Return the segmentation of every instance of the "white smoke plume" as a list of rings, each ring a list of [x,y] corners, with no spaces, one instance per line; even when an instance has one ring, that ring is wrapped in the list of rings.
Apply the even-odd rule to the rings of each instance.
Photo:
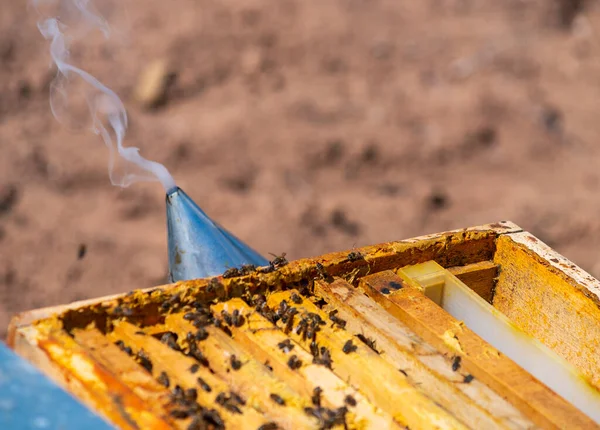
[[[50,103],[53,115],[60,121],[64,121],[67,116],[77,111],[76,100],[84,96],[92,122],[92,130],[102,138],[109,151],[109,161],[108,170],[111,184],[126,187],[137,181],[160,181],[167,192],[176,186],[174,180],[168,171],[162,164],[148,160],[141,156],[138,148],[122,146],[128,123],[125,107],[116,93],[90,74],[70,63],[69,47],[72,42],[80,39],[94,30],[99,30],[107,40],[112,31],[106,19],[95,10],[92,0],[33,0],[33,4],[40,17],[38,27],[41,33],[50,43],[51,58],[57,69],[57,75],[51,85],[50,94]],[[122,168],[117,172],[116,165],[120,160]]]

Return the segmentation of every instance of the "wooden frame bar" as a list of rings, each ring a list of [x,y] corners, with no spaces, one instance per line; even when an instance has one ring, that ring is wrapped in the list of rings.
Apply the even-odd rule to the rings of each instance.
[[[362,278],[362,285],[372,298],[416,333],[438,349],[454,357],[460,357],[461,366],[496,391],[502,394],[535,423],[545,428],[597,428],[596,424],[505,356],[484,341],[415,288],[411,288],[398,276],[376,274]],[[390,279],[403,287],[393,292],[385,293],[390,287]]]

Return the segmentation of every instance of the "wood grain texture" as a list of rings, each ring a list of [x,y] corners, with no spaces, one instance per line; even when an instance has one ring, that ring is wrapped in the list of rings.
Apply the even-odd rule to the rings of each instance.
[[[229,387],[223,380],[214,375],[208,368],[201,366],[193,373],[189,370],[194,364],[198,365],[197,361],[170,348],[152,336],[143,334],[139,328],[125,322],[121,322],[115,326],[115,330],[110,334],[111,339],[124,341],[125,345],[131,347],[134,353],[143,350],[152,360],[152,373],[156,379],[163,371],[167,374],[172,387],[178,385],[185,389],[195,388],[198,395],[197,400],[199,404],[217,410],[224,423],[230,428],[241,428],[246,424],[257,428],[266,422],[265,418],[255,410],[245,405],[239,405],[242,414],[233,413],[220,405],[215,400],[216,396],[221,392],[229,393]],[[198,385],[198,378],[202,378],[211,388],[209,393]],[[188,421],[183,422],[189,425]]]
[[[292,340],[282,331],[240,299],[235,299],[213,306],[217,314],[224,309],[231,313],[235,308],[244,316],[245,321],[242,326],[232,328],[234,338],[249,349],[255,357],[259,357],[273,367],[274,374],[283,379],[299,392],[311,397],[316,389],[322,390],[322,404],[329,408],[337,408],[347,405],[349,412],[347,421],[350,428],[373,429],[401,429],[389,414],[371,404],[361,393],[336,375],[326,367],[313,363],[313,356],[298,343]],[[288,363],[292,356],[296,356],[298,363],[293,370]],[[346,401],[347,396],[351,396],[357,404],[349,406]]]
[[[316,293],[330,303],[327,309],[337,309],[339,316],[347,320],[347,330],[355,334],[361,333],[376,341],[381,357],[407,374],[410,382],[419,387],[431,398],[472,428],[509,428],[520,429],[533,427],[533,423],[523,416],[521,412],[477,379],[464,383],[470,374],[464,370],[452,371],[452,359],[432,347],[374,301],[363,294],[362,290],[353,287],[338,277],[332,284],[320,281],[316,285]],[[387,276],[396,276],[390,271]]]
[[[309,397],[304,397],[295,390],[285,381],[276,377],[264,364],[252,356],[251,352],[236,342],[223,331],[214,327],[206,327],[209,334],[208,338],[199,343],[198,346],[210,364],[210,368],[234,390],[245,395],[247,404],[263,414],[270,420],[277,422],[284,429],[312,429],[317,427],[317,420],[309,416],[304,412],[304,408],[311,406]],[[172,327],[178,333],[195,332],[195,327],[188,321],[184,320],[182,314],[172,314],[167,319],[167,324]],[[278,405],[271,399],[271,394],[275,394],[281,397],[285,402],[285,406]],[[241,363],[241,367],[237,370],[232,367],[231,359],[234,355]]]
[[[502,267],[499,277],[493,302],[494,306],[510,318],[524,332],[538,339],[577,368],[596,388],[600,388],[600,306],[596,293],[600,288],[596,280],[528,234],[522,234],[499,239],[498,246],[494,261]]]
[[[87,352],[95,361],[113,372],[118,378],[125,385],[147,404],[148,409],[157,415],[165,415],[169,408],[169,393],[167,389],[159,384],[156,380],[128,355],[114,344],[95,328],[89,328],[85,330],[78,330],[73,333],[73,337]],[[171,424],[178,428],[184,427],[171,420]]]
[[[103,415],[110,421],[122,429],[133,429],[144,428],[167,429],[173,428],[165,414],[155,414],[149,410],[144,400],[121,382],[116,374],[93,359],[86,350],[67,334],[50,328],[41,337],[38,331],[37,348],[45,354],[54,367],[56,372],[60,372],[71,391],[94,409]]]
[[[584,429],[599,428],[594,422],[490,345],[416,289],[407,286],[400,277],[393,280],[407,287],[385,294],[380,291],[389,288],[390,279],[388,275],[379,282],[377,273],[366,278],[364,284],[368,286],[367,294],[416,333],[436,348],[452,356],[461,358],[461,366],[498,393],[506,398],[536,424],[544,428],[579,428]]]
[[[347,341],[358,339],[342,329],[337,329],[327,325],[321,325],[315,340],[319,347],[326,347],[331,354],[333,371],[341,378],[350,382],[356,387],[360,387],[360,391],[368,398],[370,402],[392,415],[396,421],[413,429],[451,428],[455,429],[466,428],[458,419],[446,411],[410,384],[405,375],[391,365],[368,347],[360,343],[355,351],[347,354],[343,351],[344,345]],[[300,315],[306,315],[310,313],[317,315],[324,321],[329,321],[328,316],[309,300],[303,299],[301,304],[293,305],[300,311]],[[299,292],[290,289],[290,291],[272,293],[268,298],[268,305],[277,308],[283,299],[291,303],[291,294]],[[291,337],[306,349],[310,348],[311,338],[292,330]],[[279,327],[284,327],[283,322],[278,322]]]

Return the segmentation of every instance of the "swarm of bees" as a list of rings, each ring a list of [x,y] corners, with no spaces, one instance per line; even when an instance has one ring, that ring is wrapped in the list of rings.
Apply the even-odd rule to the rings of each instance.
[[[172,418],[190,420],[188,430],[209,428],[220,429],[226,427],[219,412],[225,410],[234,414],[242,414],[247,401],[235,391],[217,393],[214,402],[223,409],[214,409],[200,405],[197,400],[198,392],[212,393],[213,389],[201,375],[200,370],[204,367],[212,372],[210,363],[201,345],[210,336],[210,326],[220,329],[229,336],[233,336],[237,329],[244,330],[248,327],[248,313],[245,317],[239,309],[224,309],[218,313],[212,311],[209,303],[200,302],[178,293],[165,299],[158,308],[165,313],[182,312],[182,318],[196,329],[183,334],[167,331],[153,335],[172,350],[194,359],[195,363],[188,368],[189,373],[195,375],[196,388],[182,388],[168,373],[168,369],[155,375],[157,382],[170,391],[169,412]],[[244,295],[244,299],[252,309],[286,334],[294,336],[278,342],[277,347],[282,353],[287,354],[285,363],[290,370],[298,371],[306,364],[301,358],[300,346],[293,339],[303,344],[313,357],[311,363],[333,369],[332,349],[323,342],[319,342],[319,333],[328,329],[347,330],[348,321],[340,317],[337,308],[323,315],[322,311],[311,312],[301,306],[305,303],[324,309],[329,304],[321,298],[318,302],[310,293],[308,286],[311,282],[303,279],[304,283],[296,283],[299,292],[293,291],[286,300],[281,300],[276,306],[269,306],[267,298],[264,294]],[[320,429],[330,429],[336,426],[347,428],[347,416],[349,409],[357,406],[357,400],[351,395],[346,395],[341,406],[329,409],[322,400],[323,388],[315,387],[311,397],[312,406],[304,408],[304,412],[318,421]],[[222,275],[225,279],[249,274],[274,271],[288,264],[285,254],[274,257],[267,268],[258,268],[250,265],[229,269]],[[119,348],[132,357],[148,372],[152,374],[153,366],[151,359],[143,349],[135,351],[120,340],[115,343]],[[228,371],[238,372],[245,365],[234,353],[228,356]],[[111,312],[114,317],[127,318],[136,314],[129,308],[121,304]],[[211,292],[223,291],[222,278],[215,277],[210,280],[205,290]],[[358,347],[352,339],[348,339],[340,350],[345,354],[357,353]],[[375,352],[379,353],[374,340],[362,334],[353,335]],[[287,407],[287,402],[280,394],[273,392],[267,395],[276,406]],[[322,263],[316,263],[315,272],[323,279],[332,279]],[[275,422],[266,422],[258,430],[273,430],[279,428]],[[359,252],[351,252],[348,256],[348,261],[356,261],[364,258]],[[453,362],[453,370],[460,368],[460,356]],[[463,381],[468,384],[474,378],[468,374]],[[268,361],[263,365],[273,373],[273,369]],[[147,334],[140,330],[141,335]]]

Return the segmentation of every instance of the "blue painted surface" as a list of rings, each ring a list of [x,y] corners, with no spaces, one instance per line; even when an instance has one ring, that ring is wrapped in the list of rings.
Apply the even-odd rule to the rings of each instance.
[[[230,268],[239,268],[245,264],[253,264],[257,266],[267,266],[269,261],[217,224],[204,213],[182,189],[176,188],[168,193],[166,198],[167,210],[168,243],[170,276],[172,281],[198,279],[222,274],[226,270]]]
[[[109,430],[114,428],[88,409],[73,397],[54,383],[29,363],[18,356],[0,341],[0,429],[5,430]]]

